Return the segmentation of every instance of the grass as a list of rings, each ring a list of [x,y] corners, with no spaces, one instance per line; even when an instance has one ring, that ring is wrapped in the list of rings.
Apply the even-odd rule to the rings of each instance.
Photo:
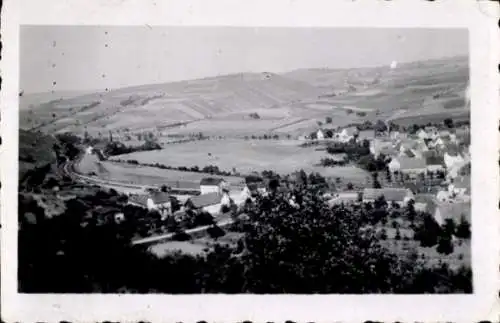
[[[232,232],[226,232],[226,234],[215,241],[215,240],[207,236],[192,240],[188,241],[178,242],[180,241],[169,241],[156,244],[151,246],[149,251],[158,257],[163,257],[169,253],[180,252],[185,254],[196,255],[202,255],[206,252],[212,249],[213,245],[217,243],[225,245],[235,246],[237,242],[243,235],[242,233]]]
[[[161,169],[153,167],[147,167],[131,165],[123,163],[104,162],[98,163],[97,158],[93,155],[85,155],[78,166],[80,172],[84,174],[95,172],[99,178],[111,181],[116,181],[129,183],[139,185],[167,185],[172,187],[188,189],[198,189],[200,180],[205,177],[210,176],[206,174],[193,172],[187,172],[172,170]],[[241,186],[242,178],[234,176],[222,176],[226,181],[235,187]]]
[[[335,167],[327,168],[315,165],[324,157],[328,156],[327,152],[315,150],[315,147],[301,148],[297,140],[212,140],[210,141],[196,141],[187,143],[171,145],[164,149],[155,151],[139,152],[118,156],[122,160],[132,159],[144,163],[158,163],[173,166],[196,166],[216,165],[222,170],[231,171],[234,167],[240,174],[247,174],[254,171],[261,172],[265,170],[272,170],[281,174],[288,174],[303,169],[307,172],[318,172],[324,176],[341,177],[346,181],[364,182],[368,174],[356,167]]]

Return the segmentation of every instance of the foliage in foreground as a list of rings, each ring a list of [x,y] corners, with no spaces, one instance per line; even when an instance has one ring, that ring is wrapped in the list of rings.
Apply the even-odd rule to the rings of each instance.
[[[83,293],[90,292],[113,293],[119,292],[206,293],[452,293],[472,291],[471,270],[466,267],[454,272],[444,265],[431,270],[414,258],[402,259],[392,254],[380,245],[374,233],[365,222],[364,208],[342,206],[328,207],[311,188],[301,188],[293,192],[294,203],[289,203],[290,196],[282,194],[260,199],[245,206],[246,217],[234,225],[245,234],[235,248],[218,246],[204,256],[172,254],[159,260],[143,249],[129,245],[129,237],[120,225],[110,221],[88,220],[88,213],[80,212],[81,208],[69,205],[65,213],[58,217],[47,219],[42,209],[33,204],[20,201],[19,264],[19,279],[21,292],[67,292]]]

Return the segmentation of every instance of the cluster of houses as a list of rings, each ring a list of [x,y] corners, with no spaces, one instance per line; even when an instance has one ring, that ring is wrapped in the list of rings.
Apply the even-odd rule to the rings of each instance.
[[[338,131],[330,131],[332,130],[327,131],[320,129],[315,132],[315,139],[320,140],[330,139],[330,140],[338,142],[346,143],[356,138],[359,133],[359,131],[356,127],[352,126],[353,127],[347,127],[342,129]],[[303,140],[312,139],[305,135],[304,135],[299,137],[299,140]]]
[[[183,218],[188,210],[199,212],[206,212],[215,217],[223,212],[223,208],[229,208],[234,205],[238,207],[242,205],[249,199],[254,199],[257,194],[266,194],[267,190],[263,180],[257,177],[247,177],[243,189],[239,190],[231,191],[229,185],[224,179],[215,177],[208,177],[201,179],[199,188],[200,194],[196,195],[190,196],[185,200],[180,209],[174,212],[172,206],[172,195],[167,192],[153,190],[146,194],[129,196],[129,204],[146,208],[150,211],[155,211],[159,212],[163,220],[171,216],[179,220]]]
[[[424,129],[420,129],[415,135],[410,137],[405,133],[394,132],[389,136],[381,138],[375,138],[370,143],[370,151],[376,157],[383,154],[385,156],[391,158],[388,168],[392,174],[402,173],[412,178],[421,175],[434,175],[440,173],[444,173],[447,179],[453,179],[459,176],[463,169],[470,166],[471,157],[468,144],[464,143],[461,138],[469,136],[466,132],[460,136],[448,130],[439,131],[434,127],[427,127]]]
[[[339,192],[329,200],[330,204],[336,204],[356,201],[371,202],[383,195],[386,201],[404,206],[412,199],[415,209],[433,214],[437,222],[442,224],[448,218],[452,218],[456,223],[464,216],[466,220],[470,222],[470,205],[471,183],[470,172],[471,158],[469,150],[469,130],[466,126],[456,130],[439,130],[434,127],[425,127],[412,136],[402,132],[394,132],[373,138],[370,142],[370,151],[375,157],[384,156],[391,159],[387,167],[394,182],[403,177],[407,179],[394,187],[376,188],[365,188],[363,192],[356,194],[352,192]],[[416,184],[420,179],[425,181],[429,185],[433,185],[433,189],[422,193]],[[435,181],[428,181],[430,177]]]
[[[390,159],[388,170],[396,183],[401,176],[408,178],[391,187],[375,188],[366,188],[361,191],[332,192],[327,199],[330,205],[353,202],[373,202],[383,195],[389,206],[399,205],[404,208],[411,200],[415,210],[431,213],[438,223],[442,224],[450,217],[457,223],[463,217],[470,222],[470,154],[467,141],[463,138],[468,135],[467,131],[460,133],[444,130],[439,131],[433,127],[425,127],[412,136],[402,132],[393,132],[370,139],[370,152],[376,157],[383,155]],[[173,216],[177,219],[182,219],[188,210],[199,212],[207,212],[216,217],[224,212],[224,208],[238,207],[258,195],[267,194],[267,184],[258,176],[248,176],[242,189],[231,190],[230,186],[223,178],[211,177],[203,178],[199,184],[200,195],[189,196],[182,204],[180,210],[172,211],[172,196],[169,192],[153,191],[148,194],[129,196],[129,203],[160,212],[163,219]],[[331,139],[343,142],[348,142],[356,139],[359,133],[356,128],[346,128],[332,135]],[[419,179],[433,177],[437,180],[425,183],[435,186],[433,191],[421,192],[415,185]],[[323,138],[318,130],[317,139]],[[294,205],[293,195],[289,204]]]

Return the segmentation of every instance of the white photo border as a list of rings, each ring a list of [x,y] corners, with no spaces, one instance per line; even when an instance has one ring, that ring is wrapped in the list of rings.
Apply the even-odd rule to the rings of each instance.
[[[67,0],[6,0],[3,7],[1,25],[3,47],[1,66],[2,81],[1,100],[1,134],[3,141],[1,152],[1,214],[2,226],[1,255],[2,319],[7,322],[63,321],[84,322],[104,320],[130,322],[145,321],[192,322],[204,320],[208,322],[265,321],[329,322],[333,321],[356,322],[369,320],[390,321],[444,321],[465,322],[498,319],[499,264],[500,234],[498,202],[500,196],[498,163],[499,139],[497,131],[499,116],[499,87],[498,66],[500,55],[498,20],[499,14],[498,6],[493,2],[450,0],[434,2],[406,0],[402,1],[260,0]],[[138,25],[205,26],[290,27],[465,28],[469,30],[472,140],[472,251],[474,295],[310,295],[306,296],[282,295],[201,295],[183,296],[161,295],[108,295],[94,294],[68,295],[46,294],[18,294],[17,289],[17,221],[18,153],[19,25]]]

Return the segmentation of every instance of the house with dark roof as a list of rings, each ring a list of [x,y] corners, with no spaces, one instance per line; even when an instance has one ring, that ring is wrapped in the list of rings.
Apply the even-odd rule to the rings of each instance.
[[[446,166],[443,155],[427,155],[425,159],[426,164],[426,168],[428,172],[431,172],[444,171]]]
[[[147,200],[147,206],[148,210],[157,210],[161,215],[163,219],[167,218],[168,216],[172,215],[172,207],[171,198],[169,194],[165,192],[157,191],[151,193]]]
[[[202,194],[197,196],[193,196],[188,199],[185,204],[185,208],[198,211],[204,211],[209,213],[213,215],[219,214],[223,205],[230,206],[231,202],[231,199],[227,193],[225,192],[221,194],[217,192],[209,192],[211,193]]]
[[[202,195],[215,192],[221,194],[227,184],[224,179],[220,178],[210,177],[206,177],[200,180],[200,190]]]
[[[373,202],[382,196],[384,196],[385,200],[390,203],[393,202],[402,205],[406,204],[409,200],[413,198],[414,194],[409,189],[403,188],[382,188],[378,189],[372,188],[365,188],[363,192],[363,202]]]

